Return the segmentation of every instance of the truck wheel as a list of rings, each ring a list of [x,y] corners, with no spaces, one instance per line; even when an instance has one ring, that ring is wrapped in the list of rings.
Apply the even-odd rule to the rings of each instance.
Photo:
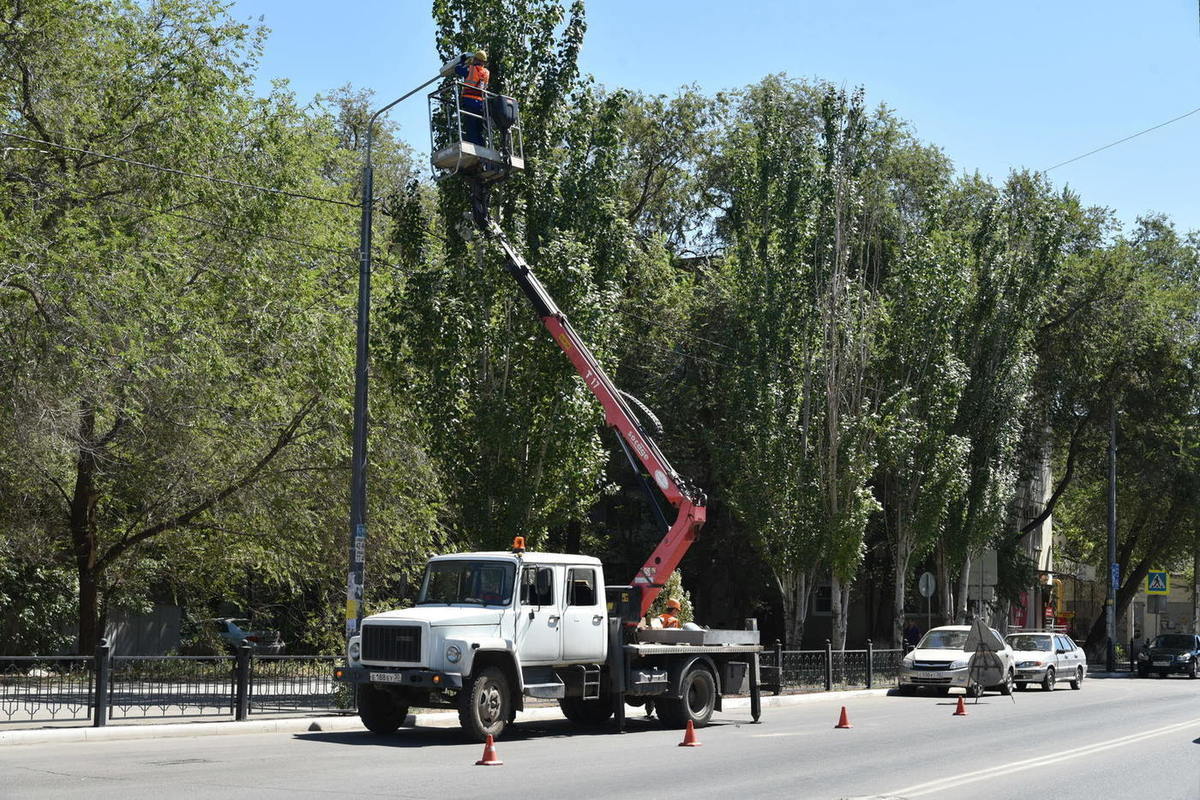
[[[460,724],[464,732],[473,739],[482,742],[490,735],[497,739],[511,719],[513,706],[507,678],[501,669],[491,666],[483,669],[476,675],[468,680],[458,695]]]
[[[365,683],[358,686],[358,713],[364,726],[373,733],[383,735],[395,732],[404,722],[408,714],[408,707],[397,702],[395,697],[386,690]]]
[[[588,726],[596,726],[603,725],[613,715],[612,697],[603,694],[600,698],[593,700],[584,700],[580,698],[563,698],[558,701],[564,716],[569,720],[578,724]]]
[[[692,722],[694,727],[704,727],[710,719],[714,710],[716,695],[715,681],[709,671],[701,667],[693,669],[684,677],[680,689],[682,699],[656,699],[655,706],[664,725],[671,727],[685,727],[688,721]]]

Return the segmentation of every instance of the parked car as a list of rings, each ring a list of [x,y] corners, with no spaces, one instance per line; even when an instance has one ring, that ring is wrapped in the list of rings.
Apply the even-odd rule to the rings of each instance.
[[[947,694],[950,688],[963,688],[970,693],[983,690],[973,685],[969,671],[970,660],[973,654],[963,650],[972,627],[965,625],[935,627],[927,632],[914,649],[903,658],[899,674],[899,690],[901,694],[914,694],[920,687],[929,687],[942,694]],[[1015,670],[1012,650],[1006,644],[1004,649],[996,653],[1002,664],[1005,680],[1000,684],[983,688],[999,691],[1003,695],[1012,691]],[[1003,641],[998,632],[993,629],[997,640]]]
[[[1162,678],[1171,673],[1182,673],[1194,680],[1200,672],[1200,636],[1192,634],[1161,634],[1154,639],[1150,647],[1141,651],[1138,655],[1137,669],[1139,677],[1147,677],[1153,672]]]
[[[278,631],[262,630],[251,630],[250,620],[235,618],[219,618],[217,619],[203,620],[201,624],[217,635],[231,650],[239,646],[245,640],[251,644],[253,653],[259,655],[280,655],[284,653],[285,645]]]
[[[1080,689],[1087,672],[1086,654],[1070,637],[1064,634],[1031,631],[1010,633],[1006,638],[1006,642],[1013,649],[1016,666],[1015,682],[1017,690],[1023,690],[1031,683],[1039,683],[1044,691],[1053,691],[1058,680],[1067,680],[1074,691]]]

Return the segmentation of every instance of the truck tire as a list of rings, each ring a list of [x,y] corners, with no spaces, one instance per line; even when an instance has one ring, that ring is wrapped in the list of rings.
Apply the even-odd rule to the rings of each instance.
[[[458,714],[461,728],[472,739],[483,743],[489,735],[498,739],[513,715],[513,707],[508,678],[500,668],[489,665],[465,682],[463,689],[458,694],[459,709]]]
[[[383,735],[394,733],[404,723],[409,711],[408,707],[400,704],[390,692],[367,683],[359,684],[357,696],[358,714],[364,726],[373,733]]]
[[[563,714],[568,720],[584,726],[599,726],[607,722],[613,713],[612,698],[607,695],[603,695],[599,698],[594,700],[585,700],[573,697],[563,698],[558,701]]]
[[[680,687],[681,699],[656,698],[655,707],[663,724],[669,727],[684,728],[690,720],[695,728],[704,727],[710,719],[714,709],[716,697],[716,687],[712,674],[703,667],[693,667],[684,677]]]

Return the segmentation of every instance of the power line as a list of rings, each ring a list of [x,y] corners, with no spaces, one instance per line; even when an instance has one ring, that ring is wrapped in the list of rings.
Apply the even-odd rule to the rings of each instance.
[[[1056,164],[1042,171],[1045,173],[1095,154],[1153,131],[1166,126],[1200,112],[1200,106],[1176,117],[1095,149]]]
[[[61,144],[29,137],[7,131],[0,130],[0,134],[18,140],[123,163],[146,168],[160,172],[194,178],[256,191],[302,199],[357,208],[362,207],[360,203],[328,198],[297,192],[256,185],[210,175],[188,172],[169,167]]]
[[[352,256],[357,248],[347,248],[341,249],[317,245],[271,234],[237,227],[225,223],[172,210],[158,209],[109,196],[98,198],[92,198],[74,193],[72,189],[58,182],[42,180],[41,184],[54,186],[63,191],[75,194],[75,200],[95,202],[99,200],[113,203],[141,211],[151,215],[165,215],[183,219],[221,230],[239,233],[253,237],[265,239],[311,250],[344,256]]]

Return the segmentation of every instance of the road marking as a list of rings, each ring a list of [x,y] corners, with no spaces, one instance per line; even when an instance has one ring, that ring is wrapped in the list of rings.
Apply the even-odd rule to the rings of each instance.
[[[911,786],[888,793],[908,798],[917,797],[953,788],[1010,773],[1045,766],[1078,757],[1084,756],[1200,725],[1200,718],[1084,746],[962,774]]]
[[[798,731],[794,732],[782,732],[759,734],[752,734],[751,738],[771,738],[796,736],[809,735],[812,733],[808,731]]]

